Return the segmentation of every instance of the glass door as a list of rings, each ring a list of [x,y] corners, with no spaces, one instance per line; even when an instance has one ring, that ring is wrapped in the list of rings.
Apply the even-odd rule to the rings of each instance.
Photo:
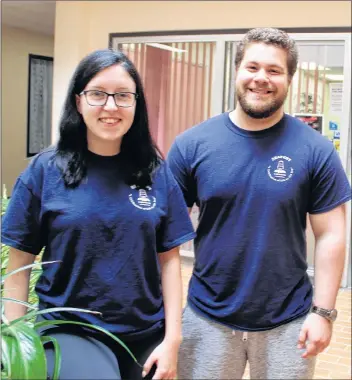
[[[292,82],[285,106],[285,111],[291,115],[299,118],[327,138],[333,142],[336,150],[340,153],[341,143],[341,130],[343,119],[343,93],[344,71],[344,61],[345,47],[343,41],[325,41],[317,42],[303,41],[298,43],[299,55],[300,58],[297,70]],[[314,272],[314,250],[315,242],[313,233],[308,218],[307,227],[307,256],[309,267],[309,272],[312,276]]]
[[[301,119],[332,142],[340,156],[349,177],[350,173],[345,155],[351,125],[347,122],[350,111],[344,103],[348,85],[351,81],[345,76],[351,65],[346,64],[346,46],[345,41],[299,41],[298,45],[299,51],[299,65],[291,86],[285,106],[285,111],[290,114]],[[315,240],[308,218],[307,229],[307,256],[309,267],[309,272],[313,277],[314,271],[314,252]],[[347,248],[347,257],[349,250],[349,242]],[[349,264],[347,260],[345,272]],[[348,280],[344,276],[344,281]]]

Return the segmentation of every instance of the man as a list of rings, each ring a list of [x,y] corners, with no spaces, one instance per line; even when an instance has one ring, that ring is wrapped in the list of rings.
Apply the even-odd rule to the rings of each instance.
[[[315,357],[328,346],[337,312],[334,308],[344,264],[345,238],[345,204],[351,197],[350,186],[332,143],[313,129],[283,112],[283,107],[292,78],[296,70],[298,56],[296,44],[285,32],[270,28],[258,28],[248,32],[238,46],[235,60],[237,105],[234,111],[216,116],[185,132],[177,137],[169,153],[168,161],[190,208],[196,203],[201,208],[195,243],[195,265],[189,287],[188,303],[183,316],[183,340],[179,361],[179,379],[241,379],[248,360],[252,379],[311,379],[314,373]],[[315,284],[314,295],[307,271],[305,230],[307,212],[316,239],[315,254]]]

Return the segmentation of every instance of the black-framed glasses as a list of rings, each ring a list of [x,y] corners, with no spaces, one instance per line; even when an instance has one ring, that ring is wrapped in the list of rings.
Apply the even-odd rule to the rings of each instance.
[[[105,106],[107,102],[109,97],[112,96],[117,107],[121,107],[126,108],[131,107],[135,104],[137,97],[138,99],[138,94],[131,92],[119,92],[111,94],[103,91],[97,90],[85,90],[78,95],[85,95],[87,103],[92,106]]]

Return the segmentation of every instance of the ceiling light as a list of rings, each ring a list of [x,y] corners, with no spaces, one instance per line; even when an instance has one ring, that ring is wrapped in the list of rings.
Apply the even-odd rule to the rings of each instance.
[[[177,52],[182,53],[187,52],[187,50],[177,49],[179,48],[171,47],[171,46],[158,43],[146,43],[146,45],[151,46],[153,47],[162,49],[174,52]]]
[[[315,62],[303,62],[300,64],[300,68],[304,70],[315,70],[317,65]],[[324,71],[330,70],[330,68],[322,66],[323,65],[318,65],[318,70],[321,71],[326,70]]]
[[[325,77],[326,79],[334,81],[343,81],[344,77],[344,75],[342,74],[327,74]]]

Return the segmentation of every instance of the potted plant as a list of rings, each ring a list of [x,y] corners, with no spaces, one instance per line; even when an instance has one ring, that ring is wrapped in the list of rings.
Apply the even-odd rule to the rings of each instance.
[[[29,379],[42,380],[47,380],[47,366],[44,345],[50,343],[53,345],[55,353],[55,362],[53,376],[54,380],[59,378],[61,359],[61,352],[60,347],[56,339],[48,335],[39,334],[39,329],[44,327],[55,326],[66,324],[88,327],[106,334],[126,349],[136,363],[141,367],[136,358],[124,343],[118,338],[106,330],[98,326],[76,321],[56,320],[48,320],[36,322],[36,317],[43,314],[60,311],[73,311],[87,313],[102,314],[97,311],[93,311],[82,309],[68,307],[50,308],[38,311],[37,298],[34,291],[35,284],[41,273],[40,265],[50,265],[58,262],[57,261],[45,262],[40,263],[40,258],[33,264],[21,267],[9,273],[5,273],[8,260],[8,255],[9,247],[2,245],[1,250],[1,342],[1,379],[16,379],[25,380]],[[25,270],[32,270],[30,282],[30,291],[29,302],[25,302],[7,297],[3,290],[5,280],[10,276]],[[24,316],[10,322],[6,318],[4,314],[4,303],[11,302],[19,303],[26,306],[28,311]],[[2,199],[2,214],[6,211],[7,199]]]

